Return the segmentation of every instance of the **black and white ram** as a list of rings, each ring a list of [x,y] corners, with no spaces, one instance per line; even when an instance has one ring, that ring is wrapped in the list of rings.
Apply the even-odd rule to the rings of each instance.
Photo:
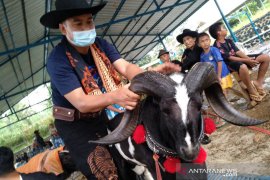
[[[234,109],[227,101],[223,93],[215,72],[212,66],[207,63],[197,63],[190,71],[187,75],[178,73],[167,76],[154,72],[145,72],[138,75],[131,81],[130,89],[135,93],[148,95],[140,107],[132,111],[128,111],[118,116],[110,122],[110,129],[112,132],[108,135],[96,141],[89,141],[100,144],[114,144],[116,148],[123,158],[133,165],[133,170],[136,174],[141,175],[146,179],[157,179],[155,165],[153,158],[153,151],[162,157],[167,156],[174,156],[179,157],[184,166],[192,161],[197,157],[200,147],[200,139],[203,133],[203,124],[201,116],[201,108],[203,99],[202,92],[204,91],[210,105],[217,114],[228,122],[240,126],[248,126],[260,124],[264,122],[245,116]],[[136,144],[130,136],[139,122],[145,126],[146,132],[146,143],[142,144]],[[207,174],[177,174],[178,179],[207,179]],[[176,179],[175,175],[161,171],[162,179]],[[192,164],[193,166],[187,168],[206,168],[206,164]]]

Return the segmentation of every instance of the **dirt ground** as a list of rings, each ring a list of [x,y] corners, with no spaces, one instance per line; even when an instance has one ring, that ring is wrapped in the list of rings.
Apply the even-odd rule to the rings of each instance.
[[[251,129],[248,127],[241,127],[232,125],[228,123],[220,128],[210,136],[212,141],[210,144],[203,146],[208,154],[207,161],[208,167],[213,168],[227,168],[236,170],[240,174],[266,175],[270,176],[270,135]],[[252,117],[263,120],[269,120],[267,123],[257,126],[257,127],[265,129],[270,132],[270,98],[269,94],[261,103],[251,109],[243,110],[246,106],[245,101],[239,100],[239,104],[235,103],[234,107],[245,114]],[[270,91],[270,69],[269,69],[264,87]],[[254,80],[256,73],[251,76]]]

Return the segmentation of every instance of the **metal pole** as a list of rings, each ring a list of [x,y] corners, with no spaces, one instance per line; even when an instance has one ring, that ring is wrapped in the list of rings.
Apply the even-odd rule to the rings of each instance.
[[[259,0],[264,10],[265,8],[265,6],[263,2],[261,1],[263,0]]]
[[[238,40],[234,33],[233,32],[227,20],[226,19],[226,18],[223,13],[218,3],[217,4],[217,0],[214,0],[215,3],[221,15],[223,20],[229,31],[234,41],[234,42],[238,42]]]
[[[253,17],[253,15],[248,6],[245,1],[245,6],[249,13],[250,13],[251,17]]]
[[[159,39],[159,40],[165,50],[167,51],[167,49],[164,43],[163,42],[162,38],[159,36],[158,35]]]
[[[239,16],[237,16],[237,20],[238,19],[241,24],[242,22]]]
[[[260,43],[263,43],[264,42],[257,30],[255,25],[250,16],[249,17],[249,13],[248,13],[245,11],[244,11],[249,20],[252,27],[255,33],[260,41]]]

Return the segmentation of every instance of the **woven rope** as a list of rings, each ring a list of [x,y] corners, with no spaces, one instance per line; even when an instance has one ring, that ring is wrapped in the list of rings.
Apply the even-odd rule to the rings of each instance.
[[[93,174],[95,175],[98,180],[116,180],[118,179],[117,170],[115,165],[109,152],[105,147],[101,146],[97,146],[94,151],[90,154],[87,161]]]

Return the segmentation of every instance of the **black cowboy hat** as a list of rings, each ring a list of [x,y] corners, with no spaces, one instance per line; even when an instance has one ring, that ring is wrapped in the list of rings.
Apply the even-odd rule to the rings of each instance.
[[[96,6],[94,6],[90,7],[89,2],[88,4],[86,0],[56,0],[55,4],[56,10],[52,11],[49,12],[43,15],[40,19],[41,24],[47,27],[55,29],[59,27],[59,24],[68,18],[75,16],[84,14],[88,13],[94,15],[96,14],[105,6],[107,2],[105,2]]]
[[[198,34],[198,32],[196,31],[192,31],[189,29],[184,29],[182,34],[178,35],[176,38],[179,43],[183,44],[183,38],[187,36],[190,36],[194,38],[197,38]]]
[[[162,56],[164,54],[169,54],[169,52],[165,50],[163,50],[163,49],[159,51],[158,57],[159,59],[161,55]]]

